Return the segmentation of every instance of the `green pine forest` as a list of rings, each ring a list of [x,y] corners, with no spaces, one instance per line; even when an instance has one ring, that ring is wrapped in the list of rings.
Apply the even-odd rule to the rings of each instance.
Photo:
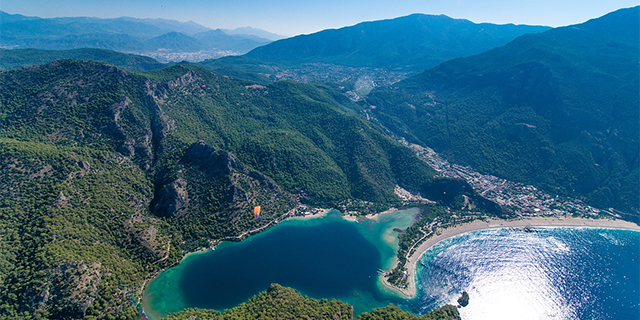
[[[506,45],[474,56],[450,60],[387,88],[378,88],[356,103],[344,95],[354,84],[303,83],[268,80],[270,65],[247,57],[232,57],[193,64],[163,65],[152,59],[104,50],[84,49],[66,51],[26,50],[0,50],[0,159],[0,319],[137,319],[142,317],[137,303],[146,283],[189,253],[224,239],[238,240],[269,227],[300,205],[355,210],[364,215],[403,205],[393,189],[398,186],[438,202],[424,207],[421,218],[400,237],[400,258],[420,235],[419,228],[439,217],[445,222],[464,208],[463,199],[473,199],[479,211],[504,217],[512,213],[475,193],[466,182],[440,178],[425,162],[390,136],[433,148],[450,161],[513,181],[534,184],[549,193],[578,198],[596,207],[619,209],[625,219],[638,221],[640,189],[638,29],[640,7],[619,10],[583,24],[520,36]],[[338,301],[308,299],[291,289],[275,284],[245,303],[225,312],[191,309],[169,315],[167,319],[236,319],[259,318],[354,319],[351,305]],[[449,305],[419,317],[390,306],[361,314],[357,319],[460,319],[456,308]],[[262,206],[261,219],[253,220],[253,207]],[[296,63],[316,60],[295,56]]]
[[[0,225],[0,318],[50,319],[65,318],[105,319],[131,319],[139,316],[134,303],[146,282],[160,271],[179,262],[184,255],[219,239],[238,236],[262,227],[299,204],[334,207],[343,202],[359,203],[362,212],[377,212],[402,203],[393,191],[396,184],[413,191],[430,182],[435,173],[409,150],[387,137],[382,129],[366,121],[332,97],[332,90],[291,82],[277,82],[265,86],[224,76],[193,65],[178,65],[150,72],[129,72],[108,64],[73,60],[58,61],[0,73]],[[253,220],[252,208],[261,205],[263,219]]]
[[[257,295],[245,303],[223,313],[217,311],[197,309],[189,309],[167,316],[166,320],[180,320],[184,319],[199,320],[246,319],[309,319],[320,320],[324,319],[359,320],[449,320],[460,319],[457,308],[450,305],[439,308],[421,316],[416,316],[397,307],[392,305],[382,308],[378,308],[362,314],[354,319],[352,306],[337,300],[317,300],[308,298],[292,289],[283,287],[277,284],[272,284],[268,290]]]

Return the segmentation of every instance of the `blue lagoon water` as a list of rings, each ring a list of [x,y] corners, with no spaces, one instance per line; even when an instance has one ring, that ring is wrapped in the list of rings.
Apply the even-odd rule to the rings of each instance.
[[[392,267],[397,250],[397,233],[393,228],[406,229],[411,224],[419,210],[411,209],[387,215],[383,215],[376,221],[366,219],[357,223],[342,219],[337,211],[318,219],[286,221],[269,230],[238,243],[222,243],[215,250],[189,255],[176,267],[166,270],[149,285],[143,298],[143,308],[157,320],[168,313],[194,307],[222,310],[236,306],[269,287],[272,282],[293,288],[310,297],[317,298],[335,298],[353,304],[356,313],[387,305],[394,297],[378,289],[379,269]]]
[[[500,229],[470,232],[438,243],[423,255],[417,269],[418,296],[410,301],[385,292],[380,285],[377,270],[392,267],[397,247],[397,233],[394,228],[404,229],[410,225],[417,211],[412,210],[383,216],[378,221],[364,220],[357,223],[346,221],[334,215],[317,219],[288,221],[239,243],[223,243],[215,250],[187,256],[181,264],[164,272],[149,285],[143,298],[144,309],[157,319],[168,313],[191,307],[210,308],[220,310],[236,306],[275,283],[291,287],[312,298],[335,298],[353,304],[356,314],[393,303],[416,314],[423,314],[434,308],[449,303],[454,305],[463,290],[470,294],[469,306],[459,309],[464,320],[501,319],[640,319],[640,232],[619,230],[584,228],[536,228],[537,232],[531,233],[516,230]]]

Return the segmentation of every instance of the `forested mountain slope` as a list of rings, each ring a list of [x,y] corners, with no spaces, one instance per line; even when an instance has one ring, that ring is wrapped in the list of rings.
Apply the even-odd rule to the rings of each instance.
[[[597,207],[612,207],[635,214],[639,213],[639,90],[639,7],[620,10],[582,24],[554,29],[543,33],[523,35],[506,45],[475,56],[449,61],[396,85],[393,89],[376,91],[368,99],[371,114],[393,131],[411,140],[425,144],[446,155],[455,162],[471,166],[480,171],[541,186],[554,193],[581,197]]]
[[[60,60],[41,66],[34,66],[0,73],[0,251],[0,314],[7,318],[38,316],[48,318],[135,317],[135,310],[128,300],[140,293],[144,280],[163,268],[175,263],[187,252],[209,244],[208,240],[240,235],[264,227],[301,202],[328,206],[349,203],[363,212],[378,211],[401,202],[393,191],[396,184],[413,191],[430,181],[434,172],[410,151],[315,87],[289,82],[277,82],[267,86],[230,78],[198,67],[180,65],[143,74],[128,72],[110,65],[86,61]],[[253,206],[262,206],[261,219],[253,219]]]

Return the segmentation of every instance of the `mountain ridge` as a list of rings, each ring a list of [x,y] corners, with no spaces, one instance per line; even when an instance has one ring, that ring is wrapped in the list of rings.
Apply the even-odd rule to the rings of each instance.
[[[58,50],[28,49],[14,49],[8,50],[4,49],[0,49],[0,70],[10,70],[38,64],[46,64],[55,60],[64,59],[89,60],[109,63],[130,71],[146,71],[164,68],[166,64],[161,63],[154,59],[149,57],[122,53],[104,49],[86,49]]]
[[[468,20],[454,19],[441,15],[415,14],[392,19],[365,22],[338,29],[330,29],[307,35],[302,35],[277,41],[255,49],[244,55],[249,58],[291,65],[312,62],[332,63],[337,65],[396,68],[414,71],[421,71],[449,59],[481,52],[506,43],[517,36],[527,32],[538,32],[549,29],[548,27],[513,25],[476,24]]]
[[[451,60],[395,85],[395,90],[380,91],[367,98],[376,108],[370,111],[394,132],[428,145],[456,161],[499,176],[544,186],[548,191],[565,195],[578,196],[599,207],[615,207],[627,212],[638,213],[638,169],[638,41],[639,6],[617,11],[581,24],[553,29],[542,33],[523,35],[506,45],[475,56]]]
[[[231,51],[237,54],[246,52],[255,47],[272,41],[254,36],[224,34],[202,41],[196,36],[213,30],[190,21],[185,22],[163,19],[143,19],[126,17],[103,19],[99,18],[83,17],[43,18],[9,14],[5,12],[1,12],[2,25],[3,31],[0,35],[0,47],[7,48],[68,49],[86,48],[97,48],[108,49],[132,53],[146,53],[156,51],[162,52],[169,48],[172,52],[223,51]],[[220,52],[216,54],[210,54],[206,57],[219,56],[224,54]],[[172,37],[171,42],[161,40]]]

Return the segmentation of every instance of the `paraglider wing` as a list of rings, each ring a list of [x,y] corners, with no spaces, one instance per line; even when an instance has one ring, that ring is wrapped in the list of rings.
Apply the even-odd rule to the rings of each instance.
[[[260,214],[261,208],[260,206],[255,206],[254,209],[254,219],[258,219]]]

